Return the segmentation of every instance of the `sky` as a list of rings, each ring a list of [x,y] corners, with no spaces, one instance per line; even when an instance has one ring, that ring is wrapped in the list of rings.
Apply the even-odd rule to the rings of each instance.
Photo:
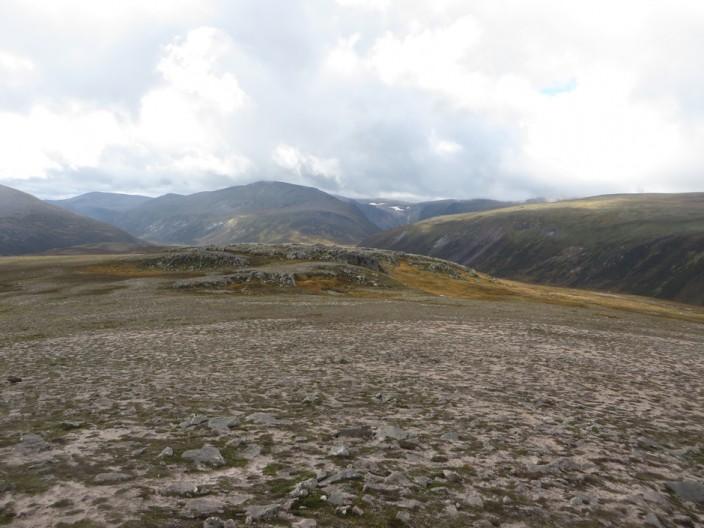
[[[65,198],[96,190],[156,196],[171,192],[187,194],[269,179],[316,187],[337,195],[421,200],[443,198],[554,199],[624,192],[704,192],[704,2],[697,0],[278,0],[0,0],[0,183],[45,198]]]

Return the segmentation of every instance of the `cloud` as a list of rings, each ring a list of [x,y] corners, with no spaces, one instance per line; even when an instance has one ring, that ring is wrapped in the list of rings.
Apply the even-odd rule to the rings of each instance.
[[[700,191],[704,159],[704,80],[699,55],[704,46],[704,4],[696,0],[593,2],[584,5],[554,0],[433,0],[305,0],[301,1],[205,0],[90,2],[83,0],[7,0],[0,12],[0,180],[45,196],[94,189],[147,193],[191,192],[264,179],[282,179],[355,196],[531,198],[537,196],[569,196],[628,191]]]
[[[299,149],[290,145],[281,144],[276,147],[272,155],[272,160],[280,167],[297,177],[300,183],[315,185],[325,190],[338,191],[344,182],[342,169],[338,158],[329,158],[325,159],[303,152]]]
[[[16,180],[45,179],[58,171],[79,173],[87,169],[111,169],[110,152],[132,150],[134,163],[143,163],[142,171],[158,183],[166,172],[184,173],[190,176],[211,173],[232,176],[246,171],[251,165],[248,159],[229,147],[223,131],[223,122],[250,101],[232,73],[221,68],[221,60],[228,56],[230,44],[229,38],[215,28],[203,27],[194,30],[164,47],[163,56],[154,69],[163,77],[159,84],[143,95],[136,118],[117,108],[98,108],[75,100],[36,105],[26,114],[11,112],[0,113],[0,140],[7,150],[3,158],[4,172]],[[16,60],[8,61],[13,66],[30,64]],[[126,159],[121,155],[121,165]]]
[[[156,67],[164,82],[151,90],[142,98],[138,120],[133,129],[133,140],[142,148],[158,159],[149,166],[159,172],[171,170],[193,174],[209,172],[234,175],[246,171],[251,164],[246,158],[230,147],[224,134],[224,123],[249,102],[249,98],[241,88],[234,74],[221,65],[232,51],[232,42],[222,31],[211,27],[202,27],[191,31],[184,38],[180,38],[165,47],[163,56]]]

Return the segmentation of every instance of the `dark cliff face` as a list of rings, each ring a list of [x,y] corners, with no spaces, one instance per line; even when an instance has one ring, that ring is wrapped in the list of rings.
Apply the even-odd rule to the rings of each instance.
[[[363,245],[429,255],[454,261],[500,277],[547,284],[639,294],[704,305],[704,193],[672,195],[620,195],[548,204],[533,204],[488,212],[443,217],[381,233],[363,241]]]
[[[30,195],[8,187],[0,186],[0,255],[15,255],[35,253],[78,245],[108,243],[139,243],[137,239],[127,233],[107,224],[75,214],[58,207],[47,204]]]

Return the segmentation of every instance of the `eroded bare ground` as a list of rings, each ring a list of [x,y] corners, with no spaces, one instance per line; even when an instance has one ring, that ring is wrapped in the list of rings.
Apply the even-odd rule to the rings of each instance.
[[[282,526],[491,526],[514,527],[704,526],[701,484],[704,480],[704,327],[700,324],[601,309],[580,309],[517,301],[473,301],[408,295],[391,300],[304,295],[251,295],[166,289],[173,280],[162,276],[68,284],[54,281],[51,269],[38,278],[30,272],[0,289],[0,372],[0,522],[17,526],[218,526],[265,525]],[[686,491],[666,483],[684,481]]]

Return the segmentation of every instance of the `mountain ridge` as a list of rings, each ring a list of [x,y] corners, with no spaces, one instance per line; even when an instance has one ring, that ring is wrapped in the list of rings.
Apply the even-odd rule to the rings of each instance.
[[[0,255],[15,255],[41,252],[63,248],[96,243],[139,244],[139,239],[109,224],[79,215],[54,205],[48,204],[31,195],[12,188],[0,185]]]
[[[528,282],[640,294],[699,304],[703,304],[704,278],[704,193],[608,195],[576,200],[538,204],[525,204],[485,212],[439,217],[377,234],[362,242],[366,246],[404,251],[442,258],[477,268],[492,275]]]

